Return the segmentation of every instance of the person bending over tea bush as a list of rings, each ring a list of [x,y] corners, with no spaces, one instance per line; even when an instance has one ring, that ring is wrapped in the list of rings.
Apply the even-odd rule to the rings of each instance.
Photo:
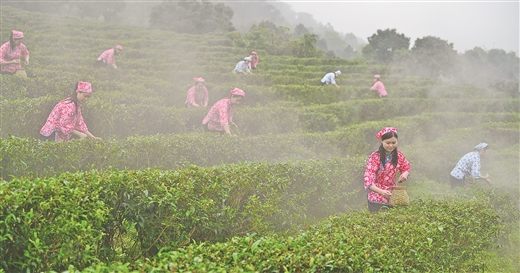
[[[202,123],[206,131],[225,133],[232,136],[237,136],[231,133],[230,129],[230,125],[234,125],[237,129],[238,127],[233,121],[234,111],[234,107],[242,102],[245,96],[245,92],[238,88],[234,88],[231,92],[231,94],[229,98],[222,99],[215,103],[211,108],[206,116],[203,120]]]
[[[250,61],[251,63],[251,58],[249,57],[245,57],[243,60],[237,63],[233,71],[233,73],[238,74],[254,74],[250,71],[249,66]]]
[[[102,67],[111,67],[117,69],[117,66],[115,62],[115,56],[121,54],[119,53],[123,50],[121,45],[116,45],[115,47],[104,51],[98,58],[97,61],[97,66]]]
[[[468,153],[461,158],[458,162],[455,167],[450,174],[450,182],[452,188],[461,187],[465,186],[467,184],[471,184],[475,183],[475,179],[484,179],[489,185],[493,184],[489,178],[489,173],[482,177],[480,173],[481,165],[480,161],[481,157],[485,156],[489,147],[488,143],[483,142],[475,146],[473,151]]]
[[[259,61],[259,58],[257,52],[253,51],[249,57],[251,60],[248,65],[249,69],[256,69]]]
[[[99,139],[90,133],[83,119],[81,111],[80,105],[88,101],[92,94],[92,90],[91,83],[87,82],[80,82],[76,83],[76,87],[71,96],[61,101],[54,107],[45,124],[40,130],[40,134],[48,138],[52,138],[53,134],[56,142],[68,141],[74,136],[82,139],[87,137]]]
[[[194,78],[195,82],[195,85],[191,87],[188,91],[187,98],[185,102],[186,108],[197,107],[206,107],[208,103],[209,98],[208,93],[208,91],[204,84],[205,80],[203,78],[199,77],[200,78]]]
[[[364,176],[364,186],[367,193],[368,203],[368,208],[370,212],[378,212],[382,206],[388,207],[389,199],[392,195],[391,188],[396,185],[395,179],[398,170],[400,174],[398,181],[400,183],[408,179],[410,171],[410,164],[402,152],[397,149],[398,140],[397,129],[392,127],[384,127],[375,137],[381,141],[379,149],[371,153],[368,159]]]
[[[24,35],[22,31],[12,30],[10,36],[10,41],[3,44],[0,48],[0,57],[1,73],[11,75],[15,74],[23,77],[27,77],[27,75],[22,67],[21,62],[21,57],[24,57],[24,65],[29,65],[29,52],[26,47],[22,42]]]
[[[375,75],[374,78],[374,85],[369,89],[372,91],[377,91],[380,98],[382,98],[387,97],[387,93],[383,83],[380,80],[380,75]]]
[[[341,71],[339,70],[335,71],[337,72],[331,72],[326,74],[321,80],[321,85],[326,85],[331,84],[339,88],[340,86],[336,84],[336,83],[335,79],[341,75]]]

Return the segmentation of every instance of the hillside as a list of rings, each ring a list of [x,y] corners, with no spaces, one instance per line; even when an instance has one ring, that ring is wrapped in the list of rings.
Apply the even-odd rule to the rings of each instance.
[[[23,31],[32,62],[26,70],[30,77],[25,79],[0,74],[0,176],[4,181],[1,195],[13,197],[17,187],[31,189],[32,182],[38,184],[41,192],[57,198],[64,193],[50,187],[66,181],[75,187],[89,181],[79,195],[99,191],[100,200],[127,185],[138,206],[149,201],[138,199],[143,189],[158,194],[144,207],[167,213],[175,209],[182,224],[173,231],[166,228],[164,213],[154,219],[146,209],[131,211],[156,224],[144,238],[139,232],[140,219],[126,227],[135,231],[143,248],[120,260],[142,258],[138,253],[174,243],[181,246],[188,241],[222,241],[236,235],[280,231],[316,223],[333,214],[358,211],[366,207],[360,181],[367,155],[380,145],[374,135],[384,126],[393,126],[399,129],[399,148],[412,164],[412,180],[405,183],[412,198],[449,195],[449,173],[459,158],[483,140],[491,145],[491,152],[483,161],[482,173],[490,173],[494,186],[476,183],[485,192],[512,191],[511,201],[518,209],[518,194],[520,186],[519,128],[520,122],[519,99],[509,97],[507,93],[466,85],[455,85],[435,79],[410,76],[397,67],[385,66],[360,59],[351,60],[273,56],[259,50],[260,63],[253,75],[235,75],[231,73],[236,63],[255,49],[233,46],[233,33],[193,35],[98,23],[71,18],[27,12],[2,6],[2,44],[12,28]],[[76,140],[65,143],[43,142],[38,133],[54,105],[73,91],[74,84],[79,80],[91,82],[94,90],[93,97],[82,109],[88,129],[103,140]],[[210,99],[209,105],[227,96],[232,88],[237,87],[246,91],[245,103],[236,109],[235,121],[239,126],[236,138],[204,133],[200,124],[208,109],[185,109],[186,91],[192,86],[194,77],[205,77]],[[123,45],[123,53],[116,57],[119,69],[95,68],[93,64],[100,53],[117,44]],[[374,74],[380,74],[389,94],[388,98],[378,99],[376,92],[369,92]],[[118,257],[115,253],[124,252],[127,242],[116,242],[123,229],[112,234],[110,255],[100,250],[100,257]],[[195,221],[188,216],[195,211],[204,210],[228,199],[234,201],[229,211],[217,206],[210,212],[236,215],[219,218],[209,212],[197,214]],[[337,80],[341,88],[317,84],[326,73],[340,69],[343,73]],[[186,206],[168,204],[167,188],[181,187],[185,183],[184,193],[176,195]],[[152,237],[166,230],[170,243]],[[21,228],[20,237],[32,236],[32,231]],[[2,214],[15,210],[5,201]],[[100,202],[75,196],[96,207]],[[108,209],[100,207],[97,216],[108,215]],[[70,262],[68,258],[60,261],[57,269]],[[83,268],[92,263],[82,256]],[[201,202],[184,198],[199,195]],[[212,226],[205,221],[222,221]],[[35,194],[33,208],[39,208]],[[88,240],[96,242],[98,234]],[[115,198],[128,198],[114,194]],[[15,202],[25,202],[19,197]]]

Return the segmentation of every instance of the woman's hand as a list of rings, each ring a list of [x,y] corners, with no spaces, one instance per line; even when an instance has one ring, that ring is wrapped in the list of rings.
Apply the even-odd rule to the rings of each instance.
[[[392,192],[388,190],[381,190],[380,193],[383,197],[388,198],[386,199],[390,198],[391,195],[392,197]]]
[[[409,177],[409,172],[407,171],[403,173],[402,173],[399,178],[398,183],[400,183],[406,181]]]

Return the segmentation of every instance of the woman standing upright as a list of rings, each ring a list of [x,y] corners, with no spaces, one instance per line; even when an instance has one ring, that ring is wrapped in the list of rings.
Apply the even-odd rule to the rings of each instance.
[[[197,107],[206,107],[208,103],[209,98],[208,93],[208,91],[204,84],[205,80],[204,79],[199,77],[200,78],[194,78],[195,82],[195,85],[191,87],[188,91],[187,98],[185,102],[186,108]]]
[[[7,74],[12,75],[18,72],[19,70],[24,72],[20,73],[17,73],[24,77],[28,77],[23,69],[21,63],[21,58],[23,57],[25,65],[29,65],[29,53],[26,47],[22,42],[24,35],[22,31],[12,30],[10,36],[10,41],[3,44],[0,48],[0,56],[1,74]]]
[[[368,159],[364,176],[364,186],[367,193],[369,212],[377,212],[382,206],[388,206],[389,199],[392,194],[392,187],[396,185],[395,179],[398,171],[400,174],[398,181],[400,183],[408,179],[410,171],[410,164],[402,152],[397,150],[398,138],[397,129],[392,127],[384,127],[376,136],[381,142],[379,149],[370,154]]]
[[[225,98],[220,100],[213,105],[204,119],[202,123],[207,131],[226,133],[231,136],[236,136],[230,132],[230,125],[234,125],[237,129],[239,127],[233,122],[234,110],[235,106],[241,103],[245,96],[245,92],[238,88],[234,88],[231,92],[230,98]]]
[[[50,114],[45,124],[40,130],[40,134],[46,137],[50,137],[55,134],[54,138],[56,142],[68,141],[74,136],[81,139],[88,137],[99,139],[88,131],[88,129],[83,119],[80,105],[88,101],[92,94],[92,88],[90,82],[80,82],[76,83],[76,87],[71,96],[59,102],[54,108]]]

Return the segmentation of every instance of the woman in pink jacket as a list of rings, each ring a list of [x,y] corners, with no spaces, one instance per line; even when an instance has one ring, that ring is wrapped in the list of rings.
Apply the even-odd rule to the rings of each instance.
[[[23,57],[25,65],[29,65],[29,53],[26,47],[22,42],[24,35],[22,31],[12,30],[10,36],[10,41],[3,44],[0,48],[0,59],[1,73],[11,75],[15,74],[19,70],[23,71],[22,76],[26,77],[21,64],[21,58]]]
[[[206,107],[208,103],[209,100],[208,91],[204,84],[205,80],[204,79],[199,77],[200,78],[194,78],[195,81],[195,85],[191,87],[188,91],[187,98],[185,102],[185,104],[186,108],[197,107]]]
[[[398,138],[397,129],[392,127],[384,127],[375,137],[380,140],[381,144],[378,150],[374,151],[368,158],[364,177],[364,186],[367,193],[368,203],[368,208],[370,212],[375,212],[379,211],[381,207],[388,207],[389,199],[392,194],[392,187],[397,185],[395,181],[398,171],[400,174],[398,181],[400,183],[409,179],[410,169],[410,164],[402,152],[397,150]]]
[[[231,94],[229,98],[222,99],[215,103],[211,108],[206,116],[202,122],[206,131],[225,133],[231,136],[237,136],[232,134],[230,130],[230,125],[234,125],[237,129],[239,127],[233,122],[234,110],[235,106],[240,104],[243,100],[245,96],[245,92],[238,88],[234,88],[231,92]]]
[[[115,61],[115,56],[119,54],[122,50],[122,46],[120,45],[116,45],[115,47],[104,51],[98,58],[97,61],[97,65],[101,67],[111,67],[117,69],[117,67]]]
[[[378,91],[378,94],[380,98],[383,98],[387,96],[387,93],[383,83],[380,80],[380,75],[375,75],[374,78],[374,85],[369,89],[373,91]]]
[[[81,81],[76,84],[75,90],[71,96],[59,102],[54,108],[50,114],[45,124],[40,130],[40,134],[46,137],[52,137],[53,133],[56,142],[61,142],[70,140],[74,136],[81,139],[89,137],[92,138],[99,139],[90,133],[83,119],[80,105],[88,101],[92,94],[92,90],[91,83],[87,82],[81,82]]]

